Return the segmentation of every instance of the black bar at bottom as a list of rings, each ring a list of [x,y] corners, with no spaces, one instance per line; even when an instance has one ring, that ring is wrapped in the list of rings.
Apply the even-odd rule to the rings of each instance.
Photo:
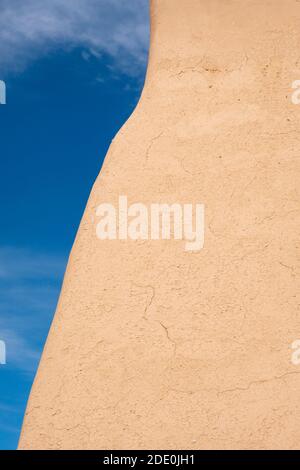
[[[188,451],[184,450],[176,451],[169,450],[169,451],[152,450],[146,451],[104,451],[0,451],[0,464],[6,464],[7,466],[2,468],[10,468],[8,464],[20,464],[23,466],[29,465],[32,469],[35,464],[39,465],[46,463],[49,465],[59,463],[64,463],[76,466],[86,466],[96,468],[120,465],[124,468],[136,468],[147,465],[148,468],[167,465],[171,468],[186,468],[209,463],[217,463],[221,464],[228,463],[232,464],[251,463],[275,463],[300,462],[300,451]]]

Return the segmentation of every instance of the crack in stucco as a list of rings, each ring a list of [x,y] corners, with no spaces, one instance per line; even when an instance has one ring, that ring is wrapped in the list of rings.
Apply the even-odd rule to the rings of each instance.
[[[145,295],[147,295],[147,299],[143,314],[143,318],[146,320],[148,320],[147,314],[149,309],[151,306],[154,300],[156,292],[154,287],[151,285],[140,285],[132,282],[132,286],[134,286],[138,288],[138,289],[142,289],[147,292],[142,293]],[[150,289],[151,291],[150,299],[148,302],[148,293]]]
[[[218,396],[223,395],[228,393],[232,393],[248,391],[252,386],[268,383],[270,382],[284,379],[286,377],[294,375],[299,375],[300,372],[288,372],[279,376],[270,377],[272,378],[261,379],[249,382],[247,386],[243,387],[235,387],[221,390],[214,388],[203,389],[197,390],[181,390],[173,388],[169,388],[169,392],[182,393],[190,395],[200,393],[210,393],[215,392]]]
[[[177,349],[177,345],[175,341],[171,338],[169,332],[169,328],[164,325],[161,321],[158,321],[158,322],[164,330],[166,334],[166,336],[169,342],[172,344],[174,356],[176,353]]]
[[[157,141],[164,133],[164,131],[161,131],[159,134],[151,139],[146,151],[146,161],[147,163],[150,157],[150,153],[153,146],[156,140]]]
[[[249,390],[252,386],[257,385],[263,384],[278,380],[281,380],[288,376],[300,374],[300,372],[288,372],[279,376],[275,376],[271,378],[263,379],[258,380],[250,382],[246,387],[236,387],[231,389],[227,389],[219,391],[218,394],[232,393],[234,392],[245,391]]]

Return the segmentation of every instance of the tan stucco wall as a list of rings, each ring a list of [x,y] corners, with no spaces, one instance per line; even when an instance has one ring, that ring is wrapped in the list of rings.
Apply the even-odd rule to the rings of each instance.
[[[20,442],[20,449],[256,449],[300,448],[300,367],[291,362],[291,343],[300,337],[299,294],[299,265],[300,107],[291,102],[291,84],[300,77],[300,3],[294,0],[153,0],[151,51],[146,84],[138,108],[112,142],[102,170],[93,188],[70,258],[57,310],[29,401]],[[99,241],[96,236],[96,207],[103,202],[117,203],[120,194],[127,195],[129,202],[205,203],[205,247],[198,254],[184,251],[182,241]]]

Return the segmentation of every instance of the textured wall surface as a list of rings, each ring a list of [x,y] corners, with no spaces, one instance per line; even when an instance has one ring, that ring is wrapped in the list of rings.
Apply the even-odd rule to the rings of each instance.
[[[299,246],[300,136],[299,132],[300,110],[291,100],[291,84],[300,77],[300,2],[295,0],[153,0],[151,7],[152,30],[150,58],[145,88],[137,109],[112,142],[102,170],[94,185],[70,258],[59,303],[27,408],[20,444],[21,449],[259,449],[300,448],[300,367],[291,362],[291,344],[300,337],[299,292],[300,265]],[[96,207],[104,201],[118,205],[119,194],[128,195],[128,202],[203,203],[206,208],[204,249],[196,253],[184,251],[184,241],[165,240],[161,241],[100,241],[96,236]]]

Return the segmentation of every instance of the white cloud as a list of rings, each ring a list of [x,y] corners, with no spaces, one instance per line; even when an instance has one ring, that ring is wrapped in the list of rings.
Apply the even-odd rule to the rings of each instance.
[[[6,329],[0,329],[1,341],[4,341],[6,345],[6,365],[1,367],[15,367],[22,370],[22,371],[31,373],[35,371],[37,366],[40,355],[40,352],[35,348],[23,337],[17,334],[15,331]]]
[[[65,265],[65,261],[61,256],[38,253],[20,248],[12,247],[0,247],[0,280],[26,280],[35,278],[52,279],[60,275]]]
[[[8,72],[23,67],[29,62],[56,48],[82,47],[92,55],[97,56],[102,53],[108,53],[115,61],[116,66],[122,71],[131,74],[135,74],[142,70],[146,60],[148,45],[149,28],[148,23],[148,0],[0,0],[0,71]]]
[[[23,371],[31,373],[35,371],[41,351],[55,308],[66,263],[66,259],[61,256],[45,254],[14,247],[0,247],[0,340],[5,341],[7,352],[7,367],[13,367]]]

